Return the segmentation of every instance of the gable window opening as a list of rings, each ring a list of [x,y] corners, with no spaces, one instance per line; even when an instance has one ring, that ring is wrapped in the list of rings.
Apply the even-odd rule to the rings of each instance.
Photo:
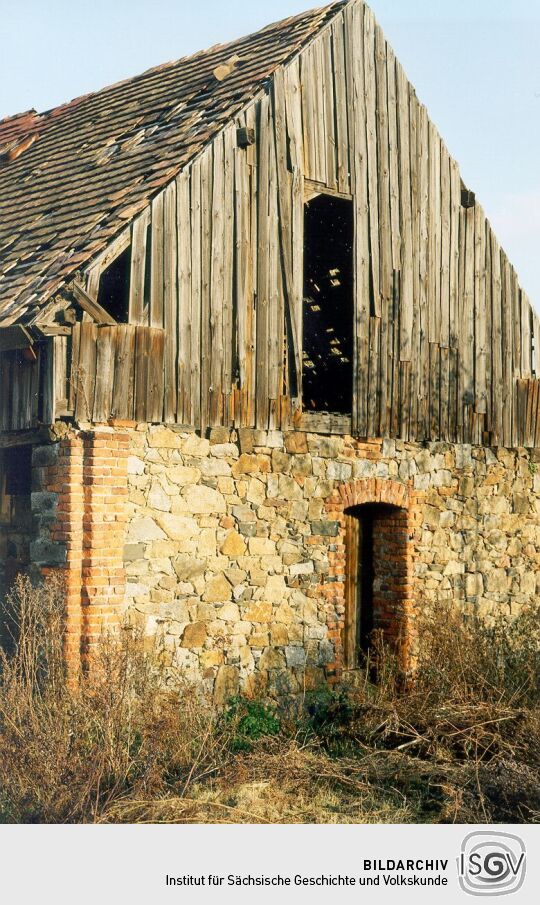
[[[321,193],[306,203],[304,210],[304,270],[302,392],[304,412],[322,412],[349,416],[352,412],[353,386],[354,281],[353,266],[354,214],[352,201]]]
[[[344,644],[345,664],[347,668],[354,669],[364,666],[375,655],[374,642],[376,634],[397,653],[404,641],[405,613],[403,596],[408,574],[408,531],[406,510],[387,504],[362,504],[346,511],[346,539],[346,615]]]
[[[119,323],[129,323],[129,316],[130,277],[131,261],[131,247],[129,246],[104,270],[100,277],[97,302]]]

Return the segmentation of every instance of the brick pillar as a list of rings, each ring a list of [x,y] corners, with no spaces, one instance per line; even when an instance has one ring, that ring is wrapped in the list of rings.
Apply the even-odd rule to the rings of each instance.
[[[88,654],[101,633],[118,625],[125,594],[125,572],[123,562],[124,536],[127,517],[125,504],[128,496],[127,477],[127,461],[129,446],[128,434],[105,428],[84,433],[84,461],[83,476],[84,490],[83,551],[81,585],[81,608],[83,616],[82,640],[84,653]]]
[[[62,576],[65,589],[66,613],[66,631],[65,648],[68,676],[72,685],[76,684],[81,666],[102,631],[118,626],[124,601],[125,577],[123,562],[124,533],[126,520],[128,436],[110,427],[82,433],[73,433],[62,439],[56,446],[38,448],[34,454],[34,476],[39,492],[33,494],[33,506],[36,510],[38,533],[31,550],[32,559],[45,576],[54,572]]]
[[[81,439],[74,434],[62,439],[57,446],[39,448],[34,451],[34,480],[40,491],[33,495],[33,506],[36,510],[46,499],[46,513],[38,514],[39,536],[33,545],[32,558],[39,565],[44,576],[55,572],[63,578],[66,612],[65,656],[70,684],[76,684],[80,667],[81,633],[82,627],[80,597],[83,535],[82,524],[84,502],[83,485],[83,447]]]

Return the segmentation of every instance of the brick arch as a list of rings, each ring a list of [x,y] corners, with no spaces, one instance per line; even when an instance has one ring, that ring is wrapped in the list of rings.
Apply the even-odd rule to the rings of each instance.
[[[340,485],[326,501],[326,510],[336,510],[348,508],[368,503],[381,503],[409,510],[410,506],[410,492],[407,484],[387,479],[370,478],[368,479],[359,479],[353,482]]]
[[[348,627],[350,623],[350,597],[347,593],[348,570],[347,527],[348,512],[368,504],[383,504],[377,530],[377,539],[379,562],[388,564],[387,574],[378,580],[375,604],[378,608],[379,625],[385,637],[395,648],[404,671],[411,669],[414,618],[413,581],[413,536],[415,520],[415,510],[412,490],[410,484],[381,478],[367,478],[338,485],[325,502],[327,517],[339,525],[336,541],[329,553],[330,576],[325,592],[329,616],[329,635],[334,644],[336,656],[332,671],[338,680],[344,670],[352,668],[346,657]],[[385,506],[394,508],[384,512]]]

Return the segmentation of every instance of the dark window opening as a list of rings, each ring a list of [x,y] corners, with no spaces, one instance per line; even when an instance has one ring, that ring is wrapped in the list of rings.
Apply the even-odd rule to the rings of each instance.
[[[97,302],[119,323],[127,323],[129,319],[129,298],[131,255],[131,248],[129,247],[120,254],[101,275]]]
[[[381,633],[383,640],[396,648],[403,642],[406,615],[405,610],[404,590],[407,586],[408,566],[408,527],[406,510],[386,504],[365,504],[346,511],[346,612],[345,657],[346,664],[350,669],[362,665],[370,652],[375,631]]]
[[[302,391],[304,412],[312,411],[350,414],[352,410],[353,386],[353,357],[354,287],[353,262],[354,218],[352,201],[319,194],[305,205],[304,224],[304,275]]]

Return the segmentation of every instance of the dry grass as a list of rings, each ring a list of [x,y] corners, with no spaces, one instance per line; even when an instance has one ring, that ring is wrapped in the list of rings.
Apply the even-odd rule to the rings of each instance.
[[[533,608],[512,621],[501,617],[488,624],[443,609],[421,620],[418,669],[414,681],[405,686],[390,652],[379,641],[374,664],[367,664],[352,687],[333,692],[325,688],[306,696],[298,713],[276,713],[263,702],[233,701],[225,714],[218,715],[179,675],[165,687],[160,647],[146,652],[136,631],[127,625],[118,639],[102,638],[93,670],[75,695],[66,687],[62,654],[63,606],[60,587],[53,582],[35,588],[20,578],[8,602],[8,636],[0,650],[0,822],[357,823],[475,822],[539,822],[540,816],[540,619]],[[375,668],[378,682],[370,681]]]

